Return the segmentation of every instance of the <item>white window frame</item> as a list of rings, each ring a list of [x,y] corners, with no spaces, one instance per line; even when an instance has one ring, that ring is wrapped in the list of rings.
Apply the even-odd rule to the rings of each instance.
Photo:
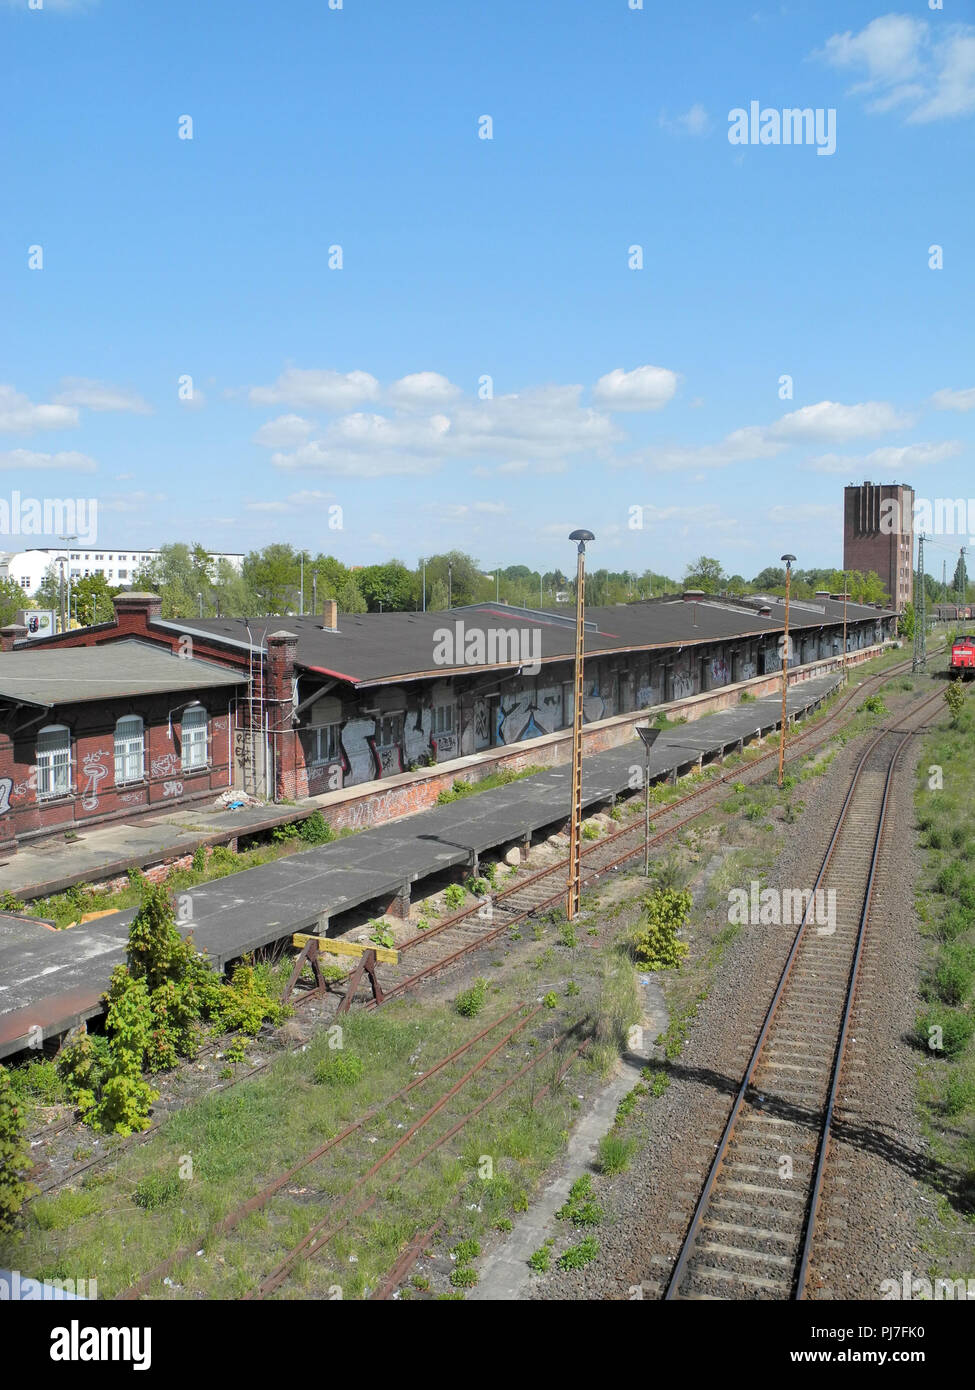
[[[434,705],[432,720],[432,737],[436,738],[441,736],[453,734],[455,730],[455,713],[456,707],[454,703]]]
[[[401,747],[404,739],[405,711],[401,710],[377,716],[376,723],[375,741],[378,749],[391,749]],[[386,732],[396,732],[398,729],[398,737],[387,740],[385,736]]]
[[[69,795],[72,791],[71,735],[67,726],[58,724],[46,726],[38,731],[35,749],[37,792],[37,801],[46,801]],[[48,748],[41,749],[41,741],[44,735],[64,735]]]
[[[181,723],[181,770],[186,771],[205,769],[209,762],[209,722],[207,710],[202,706],[196,706],[183,711]]]
[[[115,786],[123,786],[145,780],[145,730],[144,721],[140,715],[127,715],[116,721],[114,737],[114,754]],[[133,726],[138,722],[138,735],[134,731],[121,733],[122,724]],[[137,760],[138,771],[134,766]]]
[[[306,731],[309,738],[309,766],[320,766],[341,761],[340,736],[340,723],[330,723],[318,725],[310,725]]]

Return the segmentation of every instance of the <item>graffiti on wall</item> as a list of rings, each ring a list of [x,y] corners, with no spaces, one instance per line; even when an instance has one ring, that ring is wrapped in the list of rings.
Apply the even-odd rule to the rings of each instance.
[[[119,801],[124,804],[129,805],[140,804],[144,802],[145,794],[141,791],[124,793],[119,797]]]
[[[719,686],[730,683],[730,673],[727,661],[722,656],[712,657],[710,664],[710,679],[712,686]]]
[[[156,777],[166,777],[178,772],[180,761],[178,755],[174,752],[169,752],[152,760],[150,768],[151,776]]]
[[[166,780],[163,785],[163,797],[172,797],[181,795],[183,791],[183,782],[179,780]]]
[[[489,708],[487,700],[482,699],[475,699],[473,709],[474,746],[477,751],[490,746]]]
[[[757,666],[755,661],[751,659],[744,659],[741,664],[741,672],[740,679],[744,681],[754,678],[757,674]]]
[[[672,679],[673,685],[672,699],[678,700],[690,697],[694,694],[694,680],[690,668],[689,660],[674,666]]]
[[[0,779],[0,815],[6,814],[10,808],[10,796],[13,785],[11,777],[4,777]]]
[[[95,750],[84,755],[82,766],[83,775],[85,779],[81,804],[83,810],[90,811],[96,809],[99,803],[99,787],[108,775],[108,768],[105,762],[108,756],[106,750]]]

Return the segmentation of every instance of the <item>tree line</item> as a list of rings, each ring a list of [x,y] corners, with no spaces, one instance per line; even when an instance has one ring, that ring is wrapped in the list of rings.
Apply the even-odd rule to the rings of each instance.
[[[368,566],[347,566],[335,557],[276,542],[246,555],[239,573],[228,560],[212,562],[203,546],[177,543],[162,546],[155,560],[135,576],[129,588],[159,593],[165,618],[265,616],[320,612],[325,599],[335,599],[341,612],[443,610],[472,603],[498,601],[513,606],[545,608],[569,605],[575,600],[575,577],[560,570],[542,571],[517,564],[486,571],[474,557],[457,550],[429,556],[410,567],[397,558]],[[719,560],[703,555],[688,565],[679,581],[648,568],[641,573],[597,568],[586,572],[586,605],[597,607],[660,597],[692,588],[714,595],[785,594],[785,568],[768,566],[752,578],[726,573]],[[853,603],[889,602],[883,582],[875,572],[793,568],[790,592],[797,599],[811,599],[818,590],[842,593],[845,585]],[[112,619],[112,597],[121,591],[96,574],[71,581],[67,597],[72,618],[84,625]],[[36,608],[60,608],[60,574],[52,565],[32,599]],[[0,621],[10,623],[27,598],[13,581],[0,579]],[[942,598],[942,586],[928,573],[923,578],[929,606]],[[959,593],[963,583],[970,602],[975,588],[963,573],[954,575]]]

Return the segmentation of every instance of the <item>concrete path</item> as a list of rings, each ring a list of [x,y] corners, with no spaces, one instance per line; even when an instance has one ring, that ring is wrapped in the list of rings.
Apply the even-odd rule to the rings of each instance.
[[[556,1219],[555,1213],[567,1200],[571,1186],[583,1174],[592,1173],[599,1140],[612,1129],[618,1105],[627,1093],[640,1081],[642,1070],[654,1053],[653,1041],[667,1027],[668,1017],[661,987],[651,974],[639,977],[643,994],[643,1034],[641,1046],[633,1049],[622,1058],[616,1076],[599,1093],[593,1105],[571,1132],[560,1176],[547,1185],[528,1211],[516,1219],[514,1229],[501,1245],[487,1257],[479,1269],[479,1283],[467,1294],[467,1301],[518,1300],[524,1298],[530,1284],[541,1277],[530,1270],[527,1260],[547,1239],[565,1234],[564,1224]],[[566,1084],[571,1086],[571,1073]]]

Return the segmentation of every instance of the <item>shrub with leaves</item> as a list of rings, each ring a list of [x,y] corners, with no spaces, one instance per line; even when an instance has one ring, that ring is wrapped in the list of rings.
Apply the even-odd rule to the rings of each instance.
[[[464,1017],[473,1018],[482,1010],[486,999],[487,983],[485,979],[479,977],[470,988],[460,993],[455,1000],[455,1010]]]
[[[335,833],[320,811],[316,811],[299,825],[299,833],[302,840],[307,844],[316,845],[330,842],[336,838]]]
[[[450,884],[445,890],[444,895],[445,905],[452,910],[457,910],[463,906],[466,896],[464,887],[459,884]]]
[[[679,933],[685,925],[690,911],[692,900],[690,893],[663,887],[644,899],[642,921],[633,938],[634,952],[639,963],[651,970],[677,969],[690,948],[679,939]]]
[[[343,1050],[335,1050],[316,1065],[313,1075],[316,1083],[333,1086],[352,1087],[360,1081],[363,1073],[363,1062],[357,1055]]]
[[[34,1190],[22,1175],[32,1166],[29,1151],[25,1138],[26,1117],[12,1086],[7,1068],[0,1064],[0,1232],[11,1229],[24,1201]]]
[[[961,679],[957,678],[948,683],[944,691],[944,698],[949,710],[953,724],[957,726],[965,701],[965,696]]]

